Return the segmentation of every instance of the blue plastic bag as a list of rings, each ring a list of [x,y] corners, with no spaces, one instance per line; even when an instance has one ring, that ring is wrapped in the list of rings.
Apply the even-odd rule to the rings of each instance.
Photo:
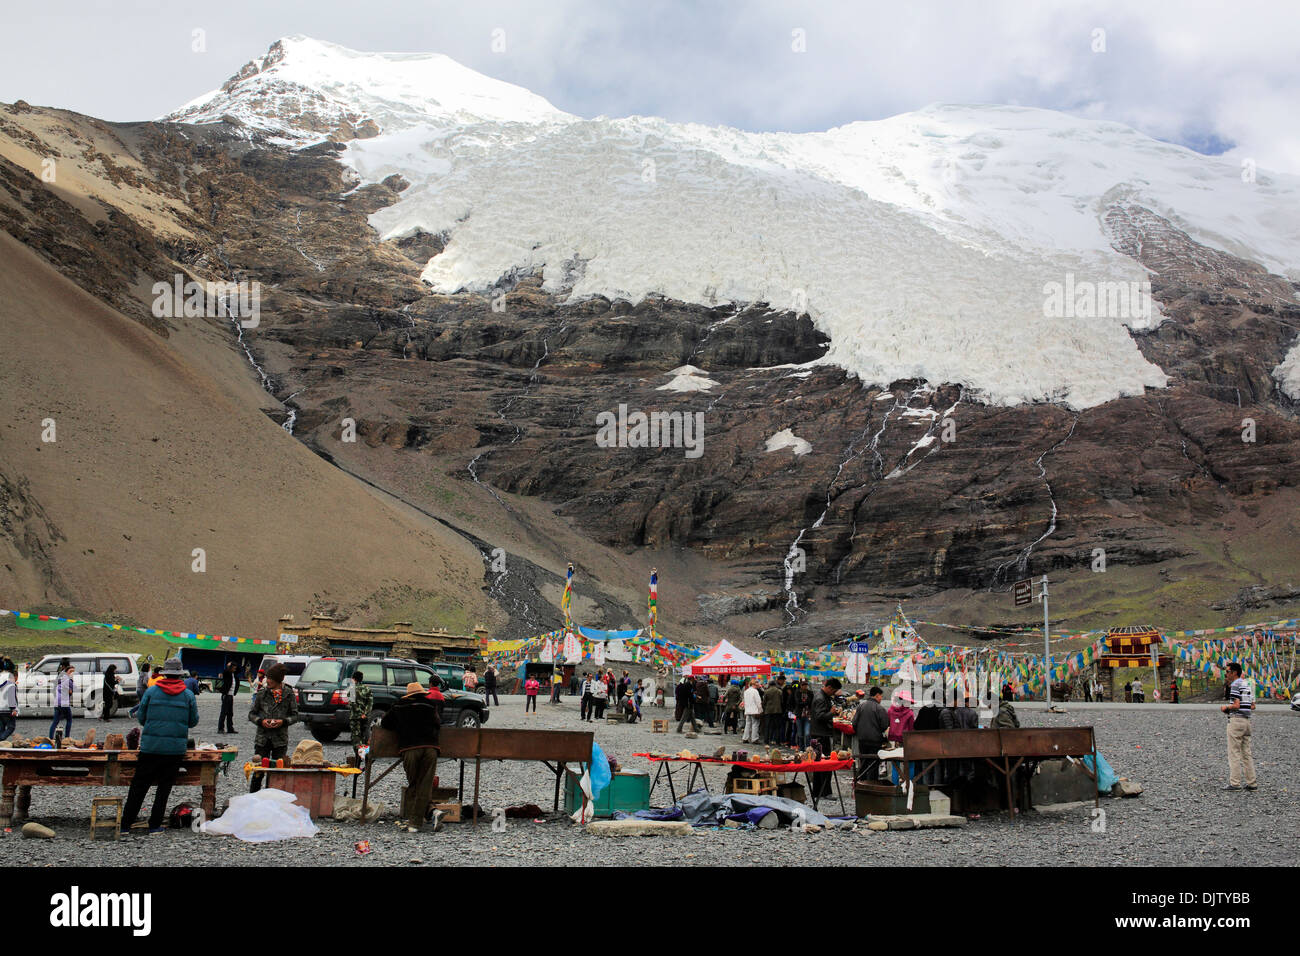
[[[598,799],[602,791],[610,784],[612,777],[609,762],[598,743],[593,741],[593,746],[590,772],[592,800]]]
[[[1096,773],[1099,793],[1109,793],[1114,785],[1118,781],[1118,777],[1104,757],[1098,751],[1097,756],[1099,769],[1094,769],[1090,755],[1081,758],[1085,766]]]

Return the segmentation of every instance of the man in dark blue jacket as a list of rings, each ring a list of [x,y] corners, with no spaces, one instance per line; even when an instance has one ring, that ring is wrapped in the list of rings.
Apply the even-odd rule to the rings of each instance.
[[[163,821],[170,791],[187,752],[189,732],[199,721],[195,695],[185,687],[184,672],[180,659],[168,659],[162,669],[160,680],[146,691],[137,708],[137,720],[143,727],[135,769],[123,813],[121,831],[128,834],[135,821],[149,788],[156,785],[156,792],[149,819],[149,833],[156,833],[165,830]]]

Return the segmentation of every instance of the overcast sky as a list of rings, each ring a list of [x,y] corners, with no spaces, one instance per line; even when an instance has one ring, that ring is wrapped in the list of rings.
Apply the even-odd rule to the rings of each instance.
[[[68,108],[110,120],[152,119],[217,86],[281,36],[299,33],[367,51],[442,52],[481,72],[528,88],[565,110],[582,116],[642,114],[754,130],[819,130],[857,120],[880,118],[941,101],[1032,105],[1128,123],[1155,137],[1255,162],[1261,167],[1300,173],[1300,4],[1283,0],[1068,2],[933,2],[845,3],[544,0],[514,3],[489,0],[226,0],[220,4],[177,0],[66,0],[57,4],[7,2],[0,14],[0,99]],[[504,30],[505,52],[491,50],[495,29]],[[194,30],[204,30],[205,51],[192,51]],[[795,52],[795,30],[803,30],[805,52]]]

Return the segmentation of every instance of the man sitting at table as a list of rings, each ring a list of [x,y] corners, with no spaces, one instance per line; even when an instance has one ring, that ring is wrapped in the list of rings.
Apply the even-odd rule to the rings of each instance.
[[[396,733],[399,751],[408,783],[408,806],[407,833],[417,833],[422,829],[427,816],[436,774],[443,696],[440,692],[436,698],[416,681],[406,686],[406,694],[397,700],[381,719],[380,727]],[[441,830],[441,812],[434,812],[434,832]]]
[[[178,658],[167,660],[161,671],[161,680],[147,689],[137,708],[137,719],[143,727],[134,772],[120,823],[121,833],[128,833],[135,822],[149,787],[157,785],[149,820],[149,833],[157,833],[165,829],[163,820],[172,786],[184,760],[188,745],[189,730],[199,723],[198,709],[194,694],[186,688],[183,678],[185,673]]]

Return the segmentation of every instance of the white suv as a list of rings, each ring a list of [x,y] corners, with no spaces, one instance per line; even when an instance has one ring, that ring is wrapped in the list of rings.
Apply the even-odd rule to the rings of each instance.
[[[117,701],[112,713],[122,706],[132,707],[137,701],[138,654],[114,653],[74,653],[65,655],[47,655],[29,670],[19,675],[17,681],[19,711],[22,716],[44,716],[53,714],[55,682],[59,663],[65,658],[74,666],[73,708],[83,708],[89,715],[100,716],[104,673],[110,665],[117,665],[116,675],[120,678]]]

